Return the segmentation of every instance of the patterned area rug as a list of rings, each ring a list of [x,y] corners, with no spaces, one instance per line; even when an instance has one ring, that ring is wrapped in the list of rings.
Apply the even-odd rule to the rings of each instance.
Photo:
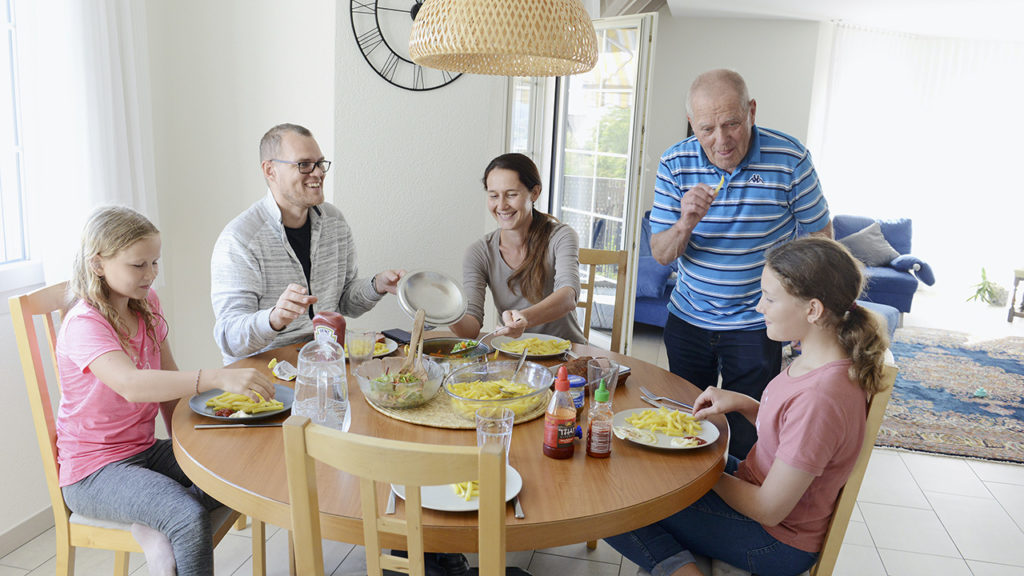
[[[967,334],[931,329],[897,329],[892,349],[899,371],[894,392],[875,445],[958,456],[1024,463],[1024,338],[1014,337],[968,344]]]

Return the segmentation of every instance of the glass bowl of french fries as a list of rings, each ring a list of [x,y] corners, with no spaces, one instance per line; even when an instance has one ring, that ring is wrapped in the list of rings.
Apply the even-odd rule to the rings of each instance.
[[[468,364],[455,368],[444,381],[445,392],[449,394],[454,411],[460,416],[469,420],[475,420],[476,409],[486,406],[509,407],[518,417],[535,410],[547,400],[547,392],[555,378],[546,366],[532,362],[525,362],[514,381],[510,380],[518,361],[506,360]]]
[[[444,376],[445,370],[440,364],[427,357],[420,358],[427,375],[427,379],[418,379],[412,374],[398,374],[405,359],[404,357],[385,357],[366,361],[354,371],[361,391],[370,402],[377,406],[396,409],[411,408],[422,405],[430,400],[437,394]]]

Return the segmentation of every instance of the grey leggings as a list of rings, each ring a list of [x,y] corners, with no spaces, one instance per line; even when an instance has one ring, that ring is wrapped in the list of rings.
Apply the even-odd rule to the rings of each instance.
[[[128,523],[139,522],[165,534],[171,542],[179,576],[213,576],[213,554],[212,531],[208,512],[221,504],[205,494],[188,479],[176,462],[170,440],[159,440],[144,452],[117,462],[108,464],[85,478],[62,489],[66,504],[72,511],[91,517]]]

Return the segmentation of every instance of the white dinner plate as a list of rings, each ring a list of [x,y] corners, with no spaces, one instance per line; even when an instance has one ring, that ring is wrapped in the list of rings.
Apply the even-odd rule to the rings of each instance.
[[[241,424],[278,415],[290,409],[294,398],[294,389],[275,383],[275,398],[283,403],[283,409],[259,413],[243,418],[234,418],[215,415],[213,408],[206,406],[206,401],[223,393],[221,389],[212,389],[191,397],[189,401],[190,408],[197,414],[218,420]]]
[[[374,353],[372,358],[378,358],[389,355],[397,350],[398,346],[397,342],[389,338],[385,337],[384,342],[387,348],[386,352],[378,353]],[[348,355],[347,350],[345,350],[346,360],[348,359]]]
[[[705,443],[698,446],[676,446],[671,444],[672,439],[677,438],[658,432],[654,432],[657,441],[654,445],[627,438],[631,441],[644,446],[675,450],[686,450],[698,448],[712,444],[718,439],[720,434],[718,429],[713,423],[706,421],[702,421],[701,432],[695,436],[705,441]],[[613,426],[621,426],[632,427],[624,420],[630,415],[641,412],[645,410],[656,410],[653,408],[635,408],[621,411],[614,414],[613,419]]]
[[[440,511],[474,511],[479,509],[479,499],[475,496],[468,501],[456,494],[454,487],[450,484],[436,486],[423,486],[421,490],[422,507]],[[506,502],[514,498],[520,491],[522,487],[522,478],[516,469],[509,465],[506,470]],[[405,499],[405,487],[401,485],[391,485],[392,489],[399,498]]]
[[[506,336],[498,336],[493,338],[490,343],[493,348],[499,350],[504,354],[518,357],[522,354],[502,349],[502,345],[511,342],[533,338],[543,341],[551,340],[558,341],[568,340],[560,337],[544,334],[524,332],[519,338],[513,338]],[[565,355],[565,351],[549,354],[536,354],[529,350],[527,357],[533,359],[538,359],[555,357]]]

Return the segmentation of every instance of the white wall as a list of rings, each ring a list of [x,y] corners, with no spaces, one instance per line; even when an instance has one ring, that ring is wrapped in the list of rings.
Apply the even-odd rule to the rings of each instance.
[[[225,224],[264,195],[267,190],[259,171],[258,142],[268,128],[283,121],[301,124],[313,131],[326,158],[336,158],[334,139],[334,17],[337,4],[331,0],[298,0],[284,4],[271,0],[248,0],[244,2],[209,2],[204,0],[148,1],[148,12],[156,170],[163,241],[162,300],[169,324],[172,347],[180,369],[220,365],[220,354],[213,340],[213,315],[210,300],[210,257],[215,240]]]
[[[427,269],[442,272],[461,283],[463,254],[468,245],[496,226],[485,210],[485,197],[480,179],[489,160],[504,152],[503,135],[506,77],[463,75],[447,86],[424,92],[413,92],[391,85],[378,76],[364,60],[353,37],[348,10],[337,11],[336,71],[336,172],[334,176],[334,201],[342,210],[352,228],[357,247],[361,275],[368,276],[386,268]],[[363,329],[411,328],[412,320],[401,309],[395,296],[387,296],[371,311],[348,324]]]
[[[806,142],[809,110],[817,44],[818,27],[816,23],[799,21],[692,18],[673,18],[666,7],[659,14],[652,94],[649,113],[647,149],[645,155],[647,169],[642,186],[641,210],[648,210],[653,202],[655,178],[660,157],[665,150],[686,136],[685,98],[691,82],[699,73],[716,68],[731,68],[743,75],[751,95],[757,102],[756,121],[758,125],[782,131]]]

